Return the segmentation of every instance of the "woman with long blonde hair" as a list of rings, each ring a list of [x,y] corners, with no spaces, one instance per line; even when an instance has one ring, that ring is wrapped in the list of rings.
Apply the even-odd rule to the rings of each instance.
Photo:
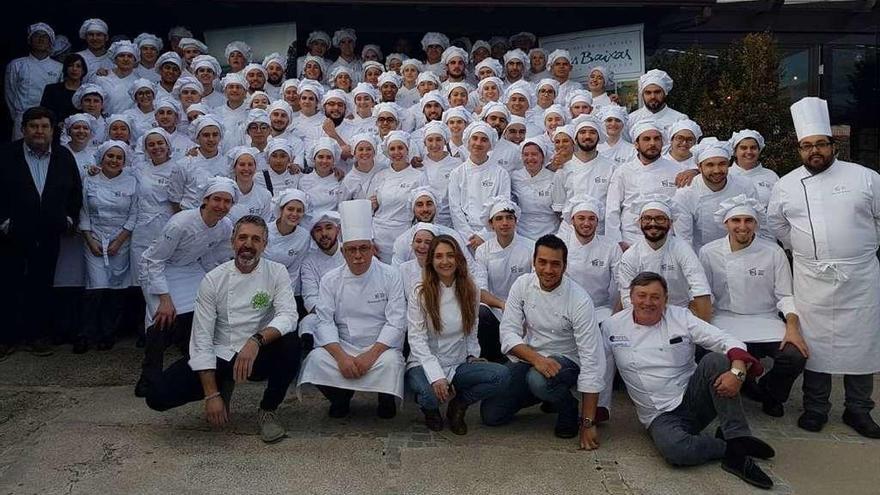
[[[460,435],[466,434],[465,412],[469,405],[494,395],[506,387],[509,377],[506,366],[479,359],[480,351],[477,334],[479,291],[469,273],[464,253],[454,238],[448,235],[439,235],[431,242],[421,281],[414,289],[408,305],[408,339],[411,351],[405,377],[406,383],[413,392],[425,416],[426,427],[437,432],[443,428],[443,420],[439,409],[442,402],[449,402],[446,414],[451,432]]]

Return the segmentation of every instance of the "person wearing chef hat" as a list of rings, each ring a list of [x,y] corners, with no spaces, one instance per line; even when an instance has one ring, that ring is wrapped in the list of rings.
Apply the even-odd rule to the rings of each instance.
[[[747,344],[747,351],[758,358],[768,357],[773,359],[773,368],[758,381],[748,379],[743,386],[744,395],[762,402],[762,410],[772,417],[784,416],[784,404],[789,397],[793,384],[803,370],[809,351],[800,329],[799,318],[793,300],[791,268],[783,249],[774,242],[755,236],[765,217],[763,206],[753,197],[737,195],[720,202],[715,213],[715,219],[725,227],[727,235],[703,246],[699,252],[714,298],[713,325],[722,329]],[[784,321],[778,317],[780,311],[784,316]]]
[[[115,66],[108,53],[109,28],[106,22],[98,18],[92,18],[84,21],[80,27],[78,34],[80,39],[86,42],[86,49],[76,52],[85,59],[88,70],[88,76],[92,76],[100,70],[100,74],[105,74]]]
[[[296,74],[302,74],[308,56],[318,57],[325,60],[325,66],[329,66],[331,61],[325,59],[325,55],[332,42],[331,37],[324,31],[317,30],[309,33],[306,42],[306,46],[308,50],[307,54],[297,58]]]
[[[795,304],[810,355],[803,377],[804,411],[797,423],[800,427],[809,431],[820,431],[827,421],[830,409],[831,375],[844,375],[845,405],[843,421],[863,436],[880,439],[880,427],[871,417],[874,373],[880,371],[880,279],[880,265],[876,256],[880,218],[880,176],[872,169],[838,159],[826,100],[807,96],[790,106],[798,141],[798,149],[803,165],[781,178],[773,188],[768,207],[768,222],[771,230],[784,246],[792,250]]]
[[[421,46],[426,55],[426,59],[423,70],[432,72],[439,77],[444,77],[446,70],[441,61],[442,54],[450,45],[448,37],[442,33],[434,32],[427,32],[421,40]]]
[[[62,64],[50,58],[55,36],[54,30],[47,24],[41,22],[29,26],[28,31],[29,52],[27,56],[13,59],[6,68],[5,79],[6,100],[10,114],[13,118],[13,132],[12,141],[22,138],[21,117],[28,108],[40,105],[44,88],[48,85],[59,81],[62,77]]]
[[[355,50],[357,39],[355,30],[350,28],[341,28],[334,33],[332,40],[333,47],[339,49],[339,57],[329,67],[328,72],[340,66],[344,66],[349,68],[353,74],[357,74],[361,73],[361,61],[357,56]]]
[[[668,302],[673,305],[689,308],[698,317],[707,322],[711,320],[712,309],[711,290],[703,267],[689,243],[671,234],[673,226],[673,207],[669,197],[658,194],[646,194],[639,197],[635,204],[639,215],[637,221],[643,235],[640,239],[624,252],[619,264],[618,281],[622,305],[625,309],[632,305],[630,298],[630,284],[634,277],[641,272],[649,271],[660,274],[666,281],[668,288]]]
[[[657,122],[658,126],[665,131],[676,121],[688,118],[688,116],[667,106],[666,100],[673,87],[673,80],[666,72],[653,68],[639,78],[638,90],[639,100],[644,106],[630,113],[628,121],[633,124],[643,119],[650,118]]]
[[[562,102],[566,101],[572,91],[584,89],[580,83],[570,79],[570,75],[572,68],[572,57],[568,51],[563,49],[558,49],[551,52],[548,56],[547,65],[552,74],[553,79],[558,83],[559,87],[557,94],[558,100]]]
[[[313,348],[314,342],[313,334],[318,322],[316,311],[317,306],[320,300],[320,284],[325,274],[338,267],[345,265],[345,261],[340,245],[340,230],[341,218],[337,212],[328,210],[312,213],[310,220],[310,235],[317,249],[310,249],[306,254],[302,264],[300,275],[302,290],[302,301],[305,312],[299,326],[299,332],[304,352],[309,352]]]
[[[369,200],[343,201],[339,206],[342,228],[342,252],[346,264],[328,272],[320,282],[320,293],[317,308],[318,323],[314,333],[315,348],[305,359],[298,385],[314,384],[330,402],[329,415],[335,419],[348,416],[351,399],[355,391],[379,393],[377,415],[385,420],[396,416],[396,399],[403,399],[405,362],[401,351],[406,330],[405,299],[402,278],[398,270],[373,258],[372,208]]]

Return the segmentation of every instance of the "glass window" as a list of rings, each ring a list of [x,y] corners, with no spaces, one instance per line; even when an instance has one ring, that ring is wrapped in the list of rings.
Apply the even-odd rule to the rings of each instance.
[[[866,45],[851,45],[849,46],[832,46],[827,50],[828,56],[825,65],[825,97],[829,103],[829,110],[835,138],[840,142],[840,159],[853,161],[876,169],[880,163],[880,121],[877,117],[880,113],[880,72],[878,72],[878,46]]]
[[[783,49],[780,51],[781,61],[781,85],[784,89],[788,90],[791,101],[796,101],[808,95],[810,84],[810,49],[796,48],[798,49]]]

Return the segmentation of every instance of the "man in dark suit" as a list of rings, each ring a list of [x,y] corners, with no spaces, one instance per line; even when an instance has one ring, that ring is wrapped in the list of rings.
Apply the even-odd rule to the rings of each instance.
[[[11,353],[14,345],[20,342],[29,343],[31,352],[37,355],[48,355],[52,352],[45,340],[49,327],[52,310],[50,297],[61,235],[72,230],[77,224],[82,201],[82,185],[75,159],[68,149],[59,145],[53,134],[56,125],[54,113],[43,107],[33,107],[24,112],[22,123],[23,139],[7,144],[0,149],[0,277],[2,289],[0,300],[4,322],[0,327],[0,361]]]

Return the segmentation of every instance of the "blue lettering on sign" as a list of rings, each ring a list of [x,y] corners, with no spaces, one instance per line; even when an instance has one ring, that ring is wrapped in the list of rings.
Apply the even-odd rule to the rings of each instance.
[[[573,57],[572,65],[584,65],[596,62],[608,63],[608,62],[621,60],[632,61],[632,57],[628,48],[624,50],[607,50],[603,52],[594,52],[587,50],[580,52],[579,56]]]

